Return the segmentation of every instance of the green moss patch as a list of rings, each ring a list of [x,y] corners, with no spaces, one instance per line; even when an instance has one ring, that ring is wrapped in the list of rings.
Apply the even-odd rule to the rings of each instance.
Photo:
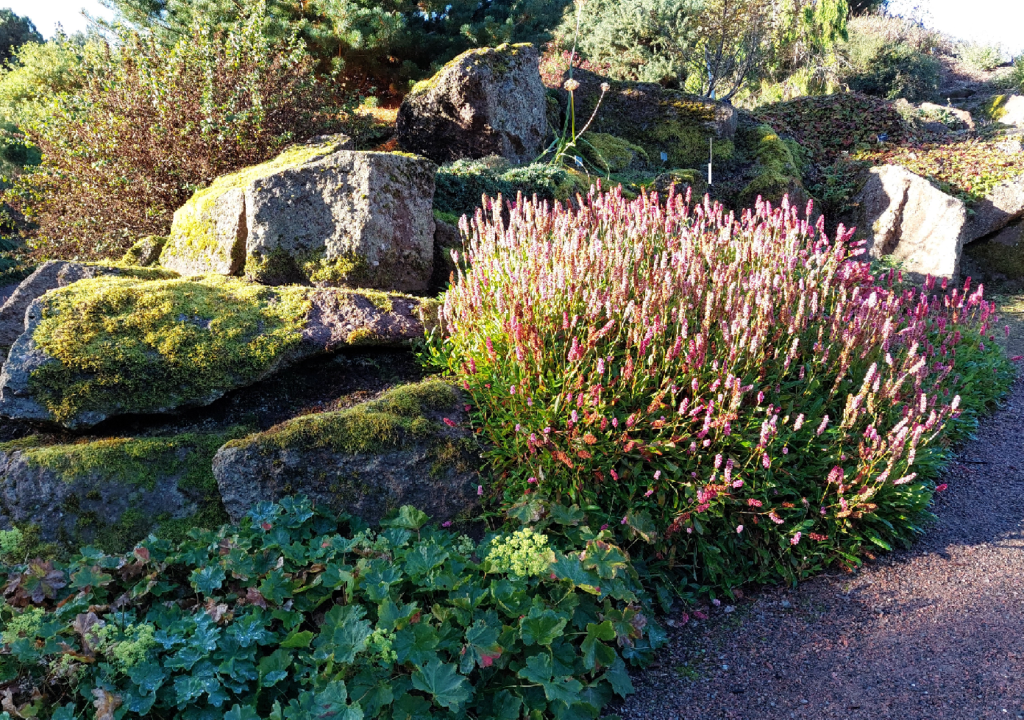
[[[788,193],[795,202],[801,199],[794,196],[801,194],[803,190],[801,174],[802,160],[802,150],[796,142],[790,139],[782,139],[769,125],[761,125],[753,130],[754,138],[752,153],[755,162],[755,176],[740,193],[739,202],[743,205],[751,205],[758,196],[775,201]]]
[[[429,413],[453,408],[458,401],[458,394],[449,384],[437,379],[429,379],[422,382],[398,387],[387,392],[377,400],[339,411],[300,417],[245,439],[230,441],[227,447],[247,447],[256,445],[268,448],[329,449],[335,452],[352,454],[374,452],[403,445],[406,441],[424,439],[439,430],[439,424],[425,416]]]
[[[35,369],[29,381],[37,397],[60,423],[84,411],[117,409],[119,413],[150,413],[203,400],[224,390],[256,381],[300,343],[304,320],[309,309],[308,290],[294,287],[270,288],[247,284],[239,280],[212,276],[190,280],[167,280],[144,283],[128,279],[106,277],[83,281],[47,294],[41,321],[33,337],[39,348],[57,360]]]
[[[217,251],[215,224],[211,212],[218,198],[233,190],[244,190],[254,182],[285,170],[315,161],[340,149],[338,140],[332,139],[326,142],[290,147],[271,161],[249,167],[235,173],[219,177],[207,188],[197,191],[187,203],[175,213],[171,236],[164,251],[192,259],[198,259]]]
[[[588,133],[582,137],[581,144],[585,157],[598,168],[606,172],[618,173],[627,170],[636,160],[641,159],[645,164],[648,159],[647,153],[640,147],[626,140],[607,133]]]

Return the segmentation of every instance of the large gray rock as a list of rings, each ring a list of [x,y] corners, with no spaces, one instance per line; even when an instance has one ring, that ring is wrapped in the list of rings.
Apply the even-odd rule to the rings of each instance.
[[[251,385],[293,364],[349,346],[405,346],[424,335],[424,322],[434,322],[434,302],[403,296],[304,287],[272,288],[249,285],[240,280],[210,276],[198,279],[143,282],[112,278],[89,279],[34,300],[27,313],[25,331],[13,345],[0,377],[0,417],[58,425],[74,430],[88,429],[114,416],[175,413],[181,409],[208,405],[231,391]]]
[[[856,208],[852,222],[867,239],[866,251],[873,257],[891,256],[903,264],[907,271],[918,277],[929,275],[942,278],[958,277],[968,211],[963,202],[940,191],[924,179],[899,166],[879,166],[870,169],[864,187],[853,201]]]
[[[32,438],[0,446],[0,528],[31,525],[39,529],[40,539],[74,549],[96,542],[109,551],[123,552],[162,523],[184,521],[188,527],[203,519],[216,523],[226,520],[209,466],[215,450],[233,435],[221,433],[209,435],[193,434],[162,438],[110,438],[86,443],[43,445]]]
[[[435,165],[424,158],[394,153],[340,151],[315,162],[281,171],[254,181],[245,191],[246,222],[246,276],[267,285],[306,281],[316,285],[368,288],[422,294],[428,290],[433,267],[434,231],[433,205]]]
[[[227,513],[236,522],[258,501],[276,501],[289,494],[304,494],[335,512],[352,514],[374,524],[389,511],[404,505],[414,505],[438,522],[470,514],[478,507],[478,461],[459,391],[437,379],[393,389],[379,399],[344,410],[296,418],[260,434],[227,443],[214,457],[213,469]]]
[[[297,284],[366,288],[413,293],[426,293],[432,272],[434,223],[432,211],[436,165],[423,158],[397,153],[360,152],[338,149],[338,142],[291,149],[273,161],[220,178],[177,211],[169,240],[160,258],[161,265],[185,274],[247,275],[250,279],[268,285]]]
[[[423,155],[441,163],[466,158],[475,159],[497,154],[517,164],[530,163],[544,151],[548,134],[546,92],[539,73],[539,58],[536,48],[528,44],[506,45],[495,48],[484,48],[467,51],[450,62],[435,76],[414,86],[400,108],[397,120],[398,141],[403,149]]]
[[[1024,217],[1024,173],[1017,177],[1000,183],[993,188],[984,199],[973,205],[971,209],[973,213],[968,222],[965,234],[965,242],[971,242],[996,232],[1020,217]]]
[[[175,212],[170,236],[160,255],[161,264],[184,275],[215,273],[225,275],[240,274],[245,262],[245,243],[247,235],[247,221],[245,197],[246,190],[255,180],[316,161],[342,149],[352,149],[352,139],[342,135],[319,138],[305,145],[293,146],[271,161],[218,178],[207,188],[196,192],[189,201]]]
[[[990,103],[988,110],[992,119],[1006,125],[1024,128],[1024,96],[1016,95],[1005,95],[994,98]]]
[[[47,261],[40,266],[14,290],[0,306],[0,346],[7,347],[13,344],[24,330],[26,312],[30,304],[37,298],[51,290],[69,285],[80,280],[109,275],[148,278],[167,278],[175,276],[174,272],[158,270],[146,270],[113,265],[91,264],[63,261]]]

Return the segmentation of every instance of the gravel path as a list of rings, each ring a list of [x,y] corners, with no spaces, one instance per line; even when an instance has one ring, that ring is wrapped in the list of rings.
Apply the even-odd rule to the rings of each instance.
[[[673,630],[670,644],[656,665],[633,680],[637,690],[617,712],[625,720],[825,718],[924,720],[965,720],[979,718],[1024,718],[1024,379],[1018,379],[1004,409],[984,420],[979,437],[962,447],[944,479],[950,488],[936,498],[938,520],[911,550],[882,557],[855,573],[823,575],[797,588],[769,588],[750,595],[731,607],[710,608],[710,618]]]

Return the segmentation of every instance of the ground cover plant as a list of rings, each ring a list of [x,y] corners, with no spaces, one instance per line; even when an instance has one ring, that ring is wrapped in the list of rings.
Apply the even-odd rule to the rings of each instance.
[[[225,718],[231,720],[333,718],[441,719],[446,718],[594,718],[612,696],[633,692],[625,664],[642,664],[663,638],[624,553],[610,541],[611,532],[587,528],[579,508],[564,508],[551,525],[559,539],[529,528],[476,540],[448,528],[426,527],[426,515],[407,505],[373,531],[352,519],[326,515],[301,498],[257,505],[241,523],[215,532],[197,530],[178,546],[152,537],[124,556],[111,556],[87,547],[67,565],[38,561],[0,568],[5,602],[0,610],[0,683],[4,688],[3,707],[17,716],[69,720],[74,717]],[[9,558],[21,540],[0,533],[0,549]]]
[[[856,159],[874,165],[900,165],[932,182],[944,192],[955,196],[970,204],[980,201],[999,183],[1016,178],[1024,172],[1024,158],[998,139],[972,138],[952,140],[940,140],[865,149],[855,155]]]
[[[753,581],[797,580],[835,562],[852,567],[864,553],[910,539],[922,527],[951,432],[964,432],[978,412],[1005,391],[1013,371],[990,338],[994,310],[977,288],[906,287],[894,270],[873,275],[869,263],[851,261],[850,232],[829,239],[794,208],[760,204],[736,218],[708,200],[694,207],[677,195],[662,203],[646,196],[631,202],[614,193],[590,196],[578,210],[524,202],[513,207],[505,221],[495,206],[464,225],[467,263],[446,296],[441,316],[448,336],[432,343],[433,360],[455,375],[471,395],[494,481],[487,494],[496,507],[513,506],[524,492],[574,502],[634,538],[633,552],[716,593]]]

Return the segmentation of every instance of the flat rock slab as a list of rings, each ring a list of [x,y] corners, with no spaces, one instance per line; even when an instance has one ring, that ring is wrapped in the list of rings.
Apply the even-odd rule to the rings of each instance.
[[[433,322],[434,303],[405,296],[301,287],[267,288],[233,278],[212,277],[144,282],[119,278],[97,278],[60,289],[34,301],[26,315],[26,329],[13,346],[0,378],[0,416],[83,431],[115,416],[164,414],[210,404],[231,391],[243,388],[298,362],[352,346],[404,347],[424,335],[424,322]]]
[[[276,501],[287,495],[304,494],[335,512],[356,515],[372,525],[401,505],[413,505],[439,522],[473,514],[478,507],[478,457],[458,390],[437,379],[429,379],[416,384],[394,388],[376,400],[343,410],[296,418],[267,431],[227,443],[214,458],[213,469],[226,510],[234,522],[240,520],[257,502]]]
[[[115,265],[93,264],[64,261],[47,261],[40,266],[27,278],[15,287],[11,293],[5,298],[0,290],[0,346],[11,346],[24,331],[26,312],[30,304],[37,298],[51,290],[69,285],[80,280],[109,275],[135,277],[153,279],[175,277],[174,271],[152,270]]]
[[[1017,177],[997,184],[983,199],[972,207],[973,214],[969,220],[966,229],[965,242],[970,242],[987,236],[998,231],[1015,220],[1024,217],[1024,173]]]
[[[483,48],[467,51],[450,62],[433,77],[414,86],[400,108],[397,120],[397,138],[402,148],[441,163],[467,158],[476,159],[496,154],[518,164],[532,163],[544,150],[549,132],[546,114],[546,95],[539,71],[539,57],[535,47],[528,44],[504,45],[494,48]]]
[[[83,443],[47,445],[30,438],[0,445],[0,528],[33,526],[39,529],[40,539],[74,551],[87,544],[97,544],[110,552],[125,552],[154,529],[177,521],[186,529],[198,520],[216,525],[226,520],[209,466],[218,447],[233,436],[231,432],[212,434],[192,434],[163,438],[110,438]]]
[[[963,202],[940,191],[923,178],[899,166],[879,166],[869,169],[865,186],[853,201],[856,209],[852,223],[867,237],[866,251],[873,258],[889,256],[901,263],[908,272],[918,277],[931,276],[942,278],[958,277],[967,219],[967,209]]]

